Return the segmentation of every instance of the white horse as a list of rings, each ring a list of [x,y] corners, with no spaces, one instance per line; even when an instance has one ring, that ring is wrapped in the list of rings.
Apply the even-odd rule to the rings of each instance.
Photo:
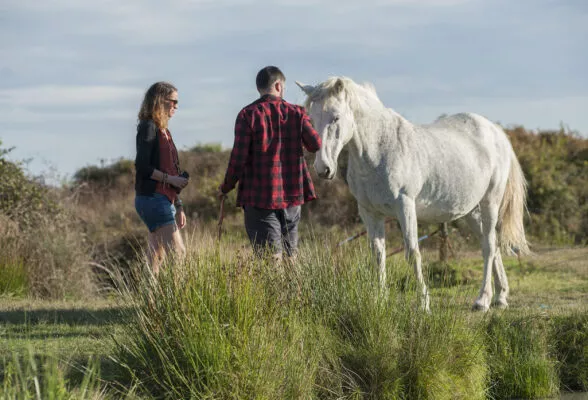
[[[508,138],[500,127],[480,115],[465,113],[442,118],[429,125],[415,125],[381,103],[372,85],[358,85],[348,78],[333,77],[315,87],[297,83],[307,95],[306,108],[322,140],[322,147],[317,154],[314,166],[320,177],[331,179],[336,175],[338,155],[347,144],[349,154],[347,178],[350,190],[357,200],[361,218],[367,227],[369,239],[378,264],[380,285],[384,288],[386,279],[385,260],[385,216],[395,216],[400,223],[405,243],[405,256],[414,266],[422,308],[429,311],[429,296],[422,272],[417,230],[417,220],[433,223],[451,221],[465,216],[469,224],[481,238],[484,267],[482,286],[472,308],[487,311],[491,305],[506,307],[509,288],[498,245],[497,229],[500,233],[500,244],[504,248],[517,248],[523,255],[529,251],[523,225],[526,191],[526,181]],[[496,295],[492,300],[492,271],[494,275]]]

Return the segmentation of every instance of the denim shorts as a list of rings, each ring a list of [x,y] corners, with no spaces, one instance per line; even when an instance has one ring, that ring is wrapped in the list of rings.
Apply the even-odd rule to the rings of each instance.
[[[135,196],[135,207],[138,214],[142,220],[147,226],[150,232],[153,232],[159,228],[166,225],[175,223],[175,217],[176,211],[175,207],[166,196],[155,192],[152,196]]]

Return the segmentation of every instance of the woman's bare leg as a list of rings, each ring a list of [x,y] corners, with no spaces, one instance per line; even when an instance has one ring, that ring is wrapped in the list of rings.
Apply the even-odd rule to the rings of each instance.
[[[153,232],[150,232],[148,238],[148,263],[151,267],[153,275],[157,276],[159,272],[159,268],[165,256],[165,248],[161,244],[160,237],[157,233],[157,231]]]
[[[159,273],[160,267],[168,251],[172,251],[181,259],[185,258],[186,250],[180,232],[175,223],[162,226],[149,234],[149,261],[154,275],[157,276]]]

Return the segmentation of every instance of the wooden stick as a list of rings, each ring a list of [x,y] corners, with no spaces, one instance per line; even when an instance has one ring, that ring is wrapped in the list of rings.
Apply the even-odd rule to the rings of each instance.
[[[337,244],[337,247],[339,247],[346,243],[356,239],[366,234],[367,232],[367,230],[365,230],[361,232],[345,239]]]
[[[224,217],[224,204],[226,196],[222,196],[221,199],[220,208],[220,212],[218,224],[218,241],[220,241],[222,233],[222,225]]]
[[[439,228],[431,233],[418,238],[418,242],[420,242],[426,239],[431,237],[439,232]],[[404,246],[400,246],[402,247],[397,248],[387,255],[387,256],[391,256],[401,252],[404,248]]]
[[[451,255],[453,259],[456,259],[456,254],[451,244],[451,240],[450,242],[449,237],[446,238],[446,239],[448,247],[451,253]]]
[[[349,237],[338,243],[336,247],[339,247],[364,235],[367,233],[367,230],[364,230],[350,237]],[[385,220],[385,223],[388,223],[394,220],[394,218],[389,218]]]

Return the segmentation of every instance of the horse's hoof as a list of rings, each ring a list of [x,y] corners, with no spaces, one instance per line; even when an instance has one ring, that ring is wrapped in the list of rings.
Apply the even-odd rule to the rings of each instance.
[[[509,306],[506,300],[497,300],[492,303],[492,306],[498,309],[505,309],[509,307]]]
[[[473,305],[472,307],[472,311],[477,311],[486,312],[489,310],[489,306],[482,303],[476,301]]]

